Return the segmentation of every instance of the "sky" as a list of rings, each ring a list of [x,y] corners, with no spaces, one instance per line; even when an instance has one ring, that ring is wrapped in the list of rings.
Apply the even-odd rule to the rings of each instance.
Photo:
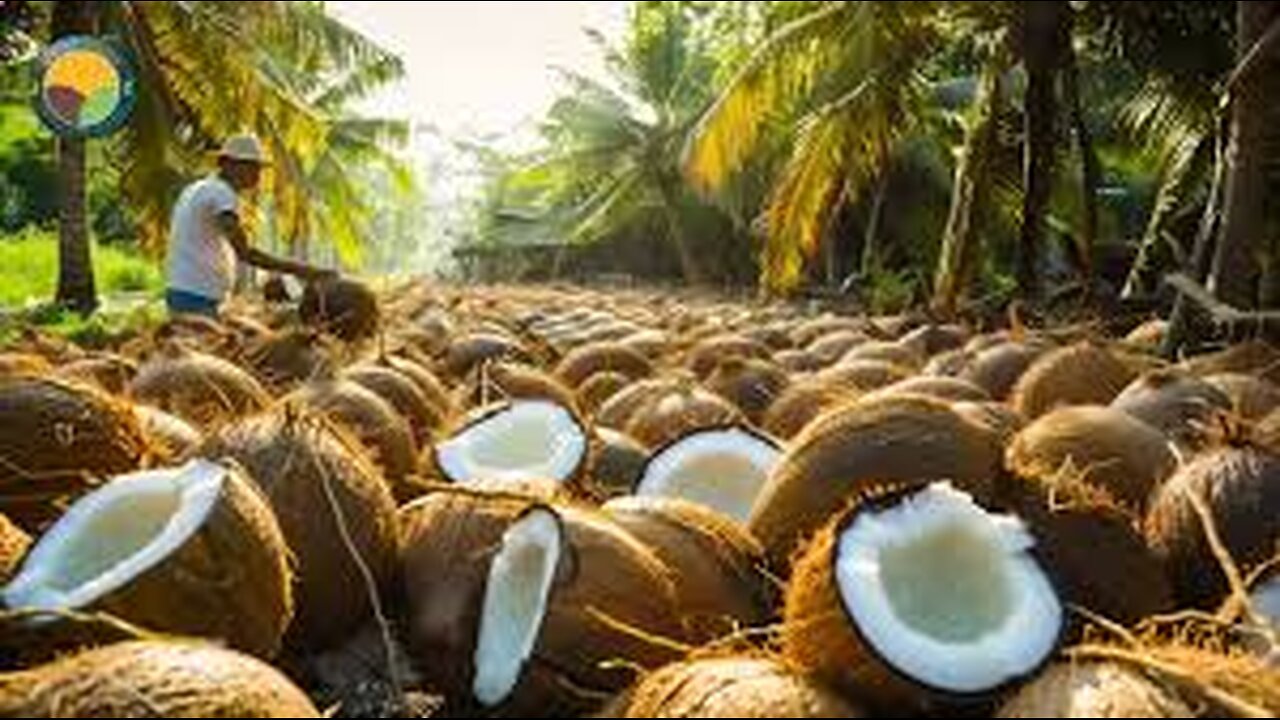
[[[466,133],[506,133],[537,119],[554,100],[557,84],[554,65],[599,77],[604,72],[599,51],[582,30],[592,26],[615,38],[625,23],[626,2],[576,1],[544,2],[417,2],[337,1],[326,4],[335,15],[403,58],[407,77],[400,87],[383,95],[369,108],[380,113],[393,113],[436,128],[447,135]]]

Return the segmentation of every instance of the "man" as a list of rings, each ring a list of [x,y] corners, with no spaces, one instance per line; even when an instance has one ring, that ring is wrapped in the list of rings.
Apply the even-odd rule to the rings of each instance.
[[[214,316],[234,285],[236,260],[271,271],[291,274],[307,281],[336,276],[333,271],[273,256],[251,246],[240,219],[237,193],[257,189],[265,159],[259,139],[251,135],[236,135],[226,140],[218,156],[218,171],[188,185],[180,195],[172,214],[166,273],[167,281],[166,303],[170,312]]]

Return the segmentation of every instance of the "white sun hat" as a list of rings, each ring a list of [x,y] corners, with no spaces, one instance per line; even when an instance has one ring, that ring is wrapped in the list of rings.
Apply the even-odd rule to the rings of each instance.
[[[238,134],[227,137],[219,153],[219,157],[240,161],[252,162],[260,164],[268,164],[260,140],[253,134]]]

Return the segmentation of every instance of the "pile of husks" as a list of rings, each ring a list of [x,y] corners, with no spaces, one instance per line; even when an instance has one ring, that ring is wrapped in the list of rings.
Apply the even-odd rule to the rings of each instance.
[[[440,287],[408,282],[379,295],[346,280],[311,290],[298,310],[242,300],[216,321],[180,317],[94,350],[30,333],[0,354],[0,717],[600,716],[605,717],[1273,717],[1280,713],[1280,449],[1280,350],[1253,341],[1169,364],[1158,359],[1159,320],[1109,338],[1094,326],[990,328],[932,322],[924,316],[852,316],[686,293],[551,287]]]

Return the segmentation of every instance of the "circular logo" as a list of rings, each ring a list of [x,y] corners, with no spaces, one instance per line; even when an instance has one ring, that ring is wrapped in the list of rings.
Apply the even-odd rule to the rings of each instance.
[[[136,100],[136,78],[123,53],[114,43],[89,36],[70,36],[61,39],[44,50],[38,64],[39,79],[36,106],[39,116],[50,129],[59,135],[81,137],[96,137],[110,134],[119,128],[127,118]]]

